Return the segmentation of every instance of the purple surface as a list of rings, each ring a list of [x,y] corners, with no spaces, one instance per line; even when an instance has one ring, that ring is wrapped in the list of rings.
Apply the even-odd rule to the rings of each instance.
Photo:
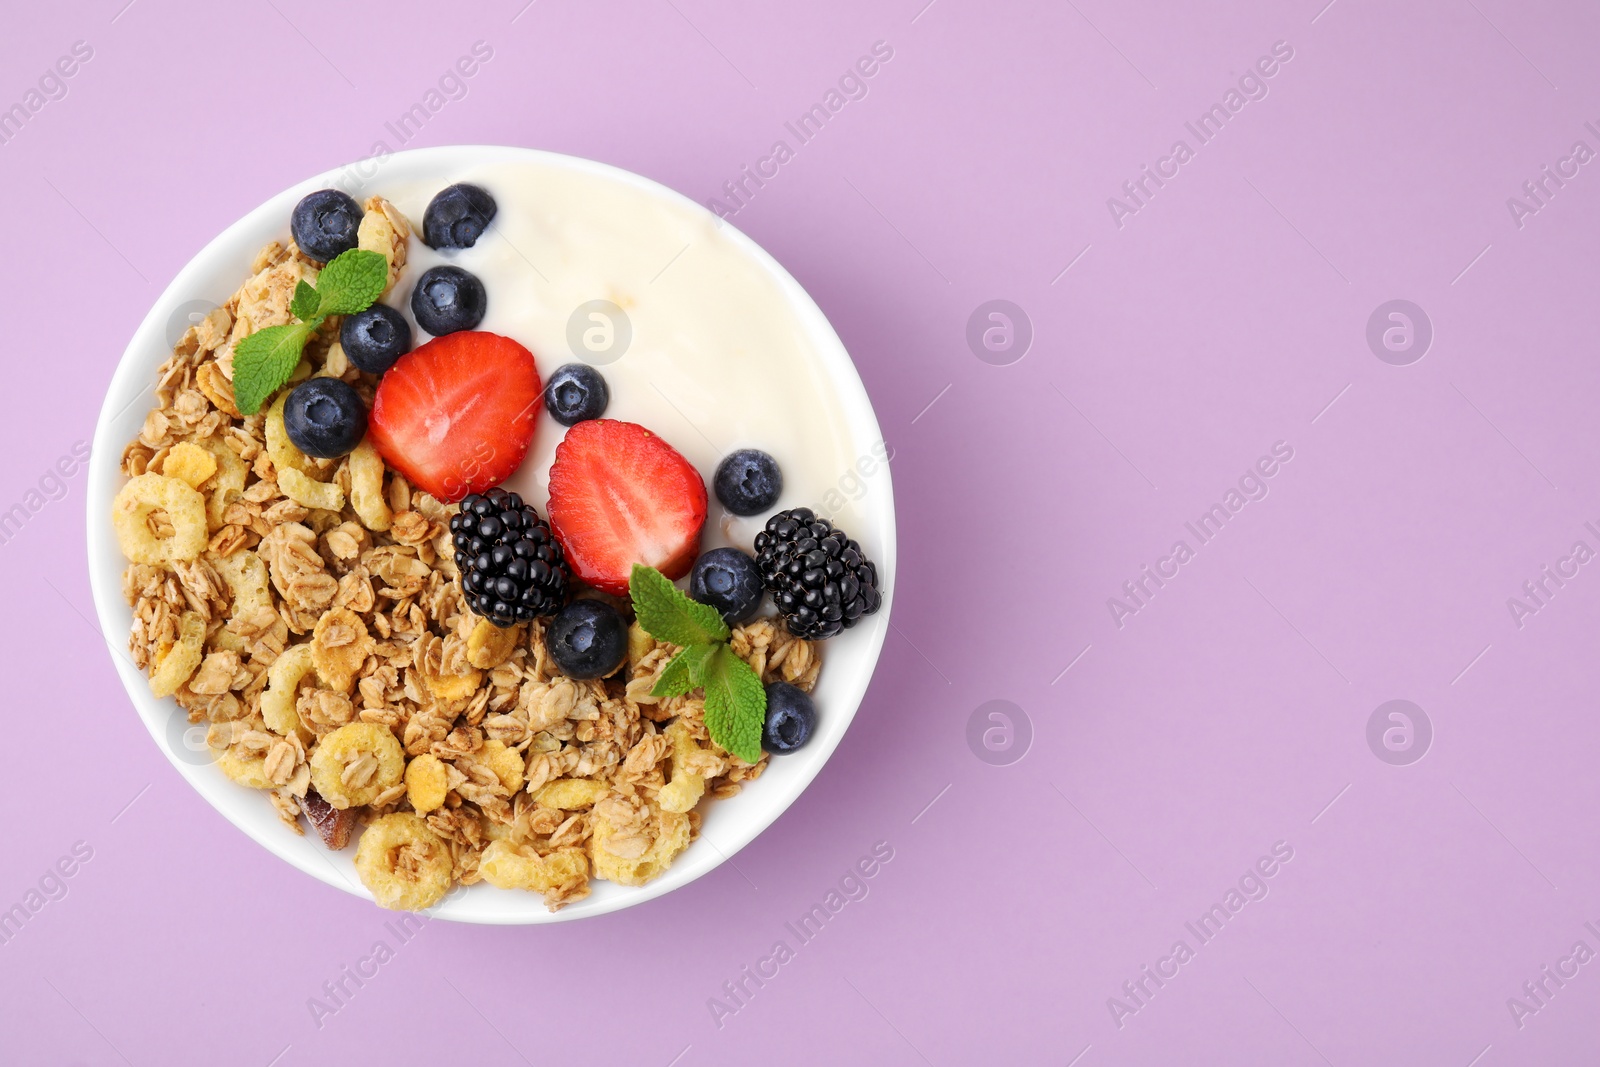
[[[0,1062],[29,1064],[622,1063],[647,1065],[873,1063],[1577,1064],[1600,1058],[1600,863],[1593,848],[1600,565],[1570,555],[1600,549],[1593,316],[1600,162],[1530,200],[1522,185],[1600,145],[1599,11],[1581,3],[1456,0],[1175,4],[773,3],[685,0],[417,5],[108,1],[17,7],[0,42],[0,105],[18,101],[79,40],[94,53],[1,147],[8,380],[0,506],[28,513],[4,535],[7,819],[0,905],[41,905],[0,948]],[[428,925],[403,942],[375,908],[301,875],[237,833],[184,785],[132,712],[94,627],[83,561],[83,476],[50,474],[92,430],[105,383],[135,325],[173,273],[221,228],[285,185],[399,141],[389,127],[480,39],[494,55],[408,142],[534,145],[620,164],[705,201],[784,139],[794,154],[735,217],[809,288],[855,355],[893,450],[902,537],[895,633],[851,733],[809,793],[734,862],[670,898],[592,921],[530,930]],[[1434,336],[1421,361],[1394,366],[1368,347],[1368,318],[1396,298],[1424,308]],[[894,54],[808,144],[785,129],[879,40]],[[979,359],[966,341],[969,315],[994,298],[1026,310],[1032,349]],[[894,858],[809,942],[788,930],[878,841]],[[1207,144],[1187,129],[1278,42],[1294,52]],[[1280,442],[1293,453],[1208,543],[1187,529]],[[1397,755],[1367,738],[1376,708],[1412,700],[1432,724]],[[996,699],[1027,716],[1008,753],[968,746],[969,718]],[[1107,206],[1181,139],[1194,154],[1148,198]],[[793,955],[739,1006],[723,989],[783,940]],[[338,1004],[323,991],[382,941],[393,955]],[[1189,928],[1240,881],[1251,896],[1209,941]],[[1147,565],[1177,572],[1127,608],[1107,606]],[[93,856],[59,884],[48,874],[77,844]],[[1181,539],[1193,558],[1161,565]]]

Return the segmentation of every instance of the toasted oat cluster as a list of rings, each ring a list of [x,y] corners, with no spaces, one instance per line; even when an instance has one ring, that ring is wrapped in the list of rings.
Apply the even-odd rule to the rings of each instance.
[[[284,433],[283,398],[257,415],[241,416],[232,399],[232,362],[236,343],[261,328],[288,322],[297,281],[316,281],[318,263],[275,242],[258,255],[249,278],[227,303],[188,330],[160,370],[154,405],[120,463],[128,481],[115,501],[113,522],[128,564],[123,587],[134,617],[128,648],[157,696],[172,696],[206,732],[217,766],[238,784],[264,791],[283,821],[300,833],[303,814],[329,848],[343,848],[359,832],[355,866],[381,906],[404,909],[430,908],[459,881],[535,891],[553,911],[588,894],[591,877],[638,887],[663,872],[695,837],[702,798],[728,798],[762,771],[709,741],[701,692],[659,701],[649,693],[675,649],[632,626],[626,666],[609,680],[579,681],[563,676],[546,650],[543,619],[502,629],[471,613],[463,600],[447,524],[457,509],[413,488],[366,443],[336,461],[308,457]],[[815,644],[790,635],[777,620],[760,619],[735,628],[730,647],[764,679],[812,689],[820,666]],[[349,364],[338,342],[339,319],[330,319],[311,341],[291,383],[315,375],[341,378],[370,402],[376,381]],[[365,203],[360,246],[389,258],[391,287],[404,263],[411,225],[394,207],[376,196]]]

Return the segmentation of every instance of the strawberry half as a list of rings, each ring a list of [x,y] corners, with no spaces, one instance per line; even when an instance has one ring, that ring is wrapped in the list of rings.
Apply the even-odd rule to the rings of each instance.
[[[541,404],[541,382],[532,352],[511,339],[487,332],[464,331],[437,337],[401,357],[381,378],[371,410],[368,434],[383,459],[418,487],[447,503],[499,484],[519,467],[530,445]]]
[[[702,478],[692,465],[663,439],[640,425],[613,420],[598,419],[581,422],[569,429],[556,451],[550,472],[548,510],[551,524],[575,576],[593,587],[618,596],[627,596],[632,565],[648,564],[673,580],[687,573],[696,559],[707,512],[707,495]]]

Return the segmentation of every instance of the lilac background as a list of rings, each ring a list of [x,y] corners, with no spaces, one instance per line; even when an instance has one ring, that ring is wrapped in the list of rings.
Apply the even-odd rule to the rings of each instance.
[[[0,548],[9,611],[0,909],[20,900],[80,840],[94,856],[0,953],[0,1062],[33,1064],[622,1063],[646,1065],[872,1063],[1576,1064],[1599,1057],[1600,963],[1590,962],[1519,1028],[1506,1001],[1600,925],[1595,704],[1600,582],[1588,565],[1519,629],[1505,602],[1600,524],[1592,315],[1600,186],[1592,163],[1519,229],[1505,201],[1600,123],[1593,5],[1502,0],[979,3],[969,0],[737,4],[727,0],[412,5],[113,1],[13,7],[0,40],[0,103],[10,104],[79,39],[95,56],[0,152],[8,307],[0,510],[20,501],[95,423],[104,385],[137,322],[179,266],[226,224],[304,175],[362,156],[476,39],[495,56],[410,144],[529,144],[623,165],[703,200],[754,161],[878,39],[894,58],[735,218],[811,290],[855,356],[893,449],[901,535],[895,627],[857,723],[810,792],[731,865],[660,901],[593,921],[527,930],[429,924],[319,1029],[306,1002],[389,933],[376,909],[295,872],[232,829],[181,782],[131,710],[94,628],[84,563],[82,474]],[[1278,440],[1295,450],[1269,487],[1119,630],[1106,604]],[[1197,157],[1119,229],[1106,204],[1280,39],[1295,56]],[[1151,964],[1276,841],[1295,850],[1268,887],[1120,1028],[1106,1002]],[[1425,308],[1436,337],[1420,363],[1391,367],[1367,348],[1368,315],[1394,297]],[[1036,339],[1013,366],[982,363],[963,339],[969,314],[994,297],[1025,308]],[[1435,728],[1425,759],[1391,767],[1367,747],[1367,718],[1394,697],[1419,703]],[[968,749],[968,716],[995,698],[1021,706],[1035,734],[1024,760],[992,767]],[[808,945],[785,930],[879,840],[895,857]],[[782,937],[797,955],[719,1029],[706,1002]]]

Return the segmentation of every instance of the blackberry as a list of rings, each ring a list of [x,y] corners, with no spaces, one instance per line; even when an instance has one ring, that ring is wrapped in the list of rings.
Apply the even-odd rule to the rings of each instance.
[[[495,487],[482,494],[470,494],[462,500],[460,510],[450,522],[464,597],[473,611],[501,628],[539,617],[554,615],[564,604],[569,573],[560,544],[556,542],[546,522],[516,494]]]
[[[775,514],[755,538],[756,560],[761,576],[790,632],[798,637],[812,639],[831,637],[878,610],[882,602],[875,565],[865,558],[858,543],[833,526],[829,520],[817,518],[809,508],[797,508]]]

